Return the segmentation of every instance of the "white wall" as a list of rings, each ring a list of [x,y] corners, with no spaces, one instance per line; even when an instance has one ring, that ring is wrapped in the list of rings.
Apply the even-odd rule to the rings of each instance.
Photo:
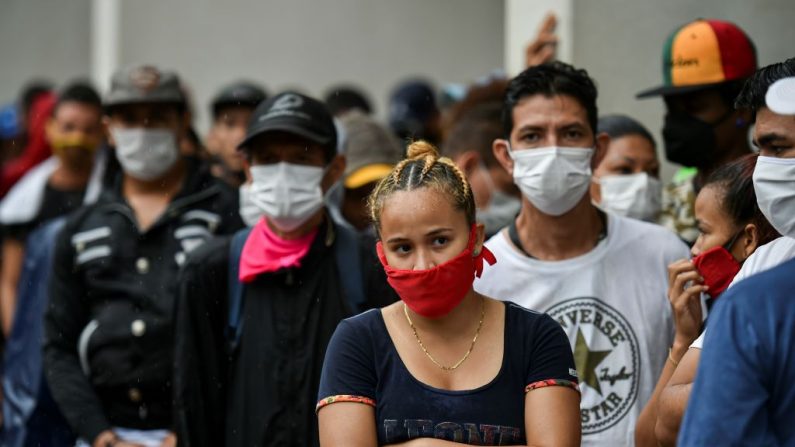
[[[53,82],[62,83],[77,77],[89,78],[90,74],[90,0],[0,0],[0,105],[16,100],[21,87],[32,77],[49,79]]]
[[[408,76],[421,75],[438,82],[469,82],[503,66],[503,0],[146,0],[118,1],[120,18],[118,64],[123,65],[146,62],[173,69],[180,73],[194,94],[198,128],[206,130],[208,123],[208,102],[223,84],[242,78],[259,81],[272,92],[289,87],[299,88],[310,94],[321,96],[330,85],[345,81],[359,84],[370,93],[380,116],[385,116],[385,100],[395,83]],[[108,0],[0,0],[0,104],[13,100],[24,82],[32,76],[42,76],[60,83],[79,75],[87,77],[100,70],[92,70],[91,21],[92,4]]]
[[[385,114],[384,101],[397,81],[412,75],[423,75],[434,81],[467,82],[503,66],[503,2],[499,0],[344,0],[325,1],[309,0],[238,0],[222,1],[200,0],[136,0],[121,2],[121,64],[149,62],[175,69],[183,75],[195,94],[200,124],[207,124],[207,104],[220,85],[241,78],[247,78],[261,82],[272,92],[289,87],[297,87],[310,94],[321,95],[331,84],[347,81],[359,84],[371,94],[380,116]]]

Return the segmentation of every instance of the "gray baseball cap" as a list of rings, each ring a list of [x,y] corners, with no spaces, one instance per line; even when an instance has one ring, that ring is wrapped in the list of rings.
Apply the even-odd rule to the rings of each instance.
[[[395,136],[387,129],[368,116],[363,113],[357,111],[350,113],[342,118],[340,122],[344,130],[343,153],[345,154],[347,163],[344,175],[344,184],[346,188],[354,189],[369,183],[381,180],[389,174],[393,168],[403,157],[403,150],[402,146]]]
[[[112,76],[110,91],[106,97],[103,105],[107,108],[127,104],[154,103],[174,104],[185,105],[185,100],[178,77],[174,72],[161,71],[152,65],[143,65],[121,69]]]

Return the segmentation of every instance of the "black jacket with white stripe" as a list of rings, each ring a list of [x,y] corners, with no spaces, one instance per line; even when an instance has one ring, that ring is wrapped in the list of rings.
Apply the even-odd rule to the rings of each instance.
[[[134,213],[121,194],[121,181],[102,193],[97,203],[79,210],[70,216],[55,248],[53,271],[50,282],[50,298],[45,317],[44,370],[54,398],[75,432],[89,443],[102,431],[115,427],[146,429],[170,428],[172,423],[173,317],[177,274],[188,253],[216,235],[229,234],[242,227],[239,213],[237,192],[214,178],[195,160],[189,160],[187,177],[182,189],[155,223],[144,231],[140,231]]]

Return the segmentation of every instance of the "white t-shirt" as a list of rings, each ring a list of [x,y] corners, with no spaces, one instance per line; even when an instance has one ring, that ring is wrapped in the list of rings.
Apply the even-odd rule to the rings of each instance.
[[[608,236],[591,251],[581,256],[561,261],[542,261],[525,256],[510,241],[505,229],[485,243],[498,259],[496,264],[485,269],[482,277],[473,285],[477,291],[493,298],[514,302],[527,308],[548,313],[561,324],[569,337],[577,366],[582,397],[581,401],[582,445],[611,446],[634,445],[634,433],[636,420],[642,408],[650,398],[667,356],[673,337],[673,320],[667,295],[667,264],[688,256],[688,249],[676,235],[661,226],[608,214]]]
[[[750,256],[746,260],[737,274],[733,279],[729,287],[746,278],[753,275],[775,267],[795,257],[795,239],[786,236],[782,236],[760,247]],[[706,330],[690,345],[691,348],[702,349],[704,337]]]

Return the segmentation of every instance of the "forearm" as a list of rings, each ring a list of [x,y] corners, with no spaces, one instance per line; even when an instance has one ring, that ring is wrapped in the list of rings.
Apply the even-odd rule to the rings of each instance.
[[[441,439],[429,438],[417,438],[402,443],[386,445],[382,447],[459,447],[465,444]],[[506,447],[529,447],[526,445],[518,445],[510,446],[510,445]]]
[[[9,285],[7,281],[0,281],[0,313],[3,335],[7,339],[11,331],[16,305],[16,288]]]
[[[659,446],[672,446],[676,445],[677,438],[682,420],[686,409],[690,393],[692,387],[692,383],[668,385],[661,393],[658,406],[658,414],[654,432]]]
[[[665,365],[656,385],[653,394],[642,411],[638,418],[635,429],[635,442],[637,447],[658,447],[658,442],[655,433],[655,427],[658,417],[660,396],[676,370],[676,366],[672,363],[670,359],[666,359]],[[685,354],[687,347],[679,344],[675,344],[670,353],[671,357],[678,362]]]
[[[44,366],[47,381],[53,397],[59,408],[71,427],[77,434],[85,439],[93,439],[102,432],[110,429],[111,425],[105,415],[100,401],[88,379],[81,370],[77,356],[70,355],[52,347],[45,347]]]

